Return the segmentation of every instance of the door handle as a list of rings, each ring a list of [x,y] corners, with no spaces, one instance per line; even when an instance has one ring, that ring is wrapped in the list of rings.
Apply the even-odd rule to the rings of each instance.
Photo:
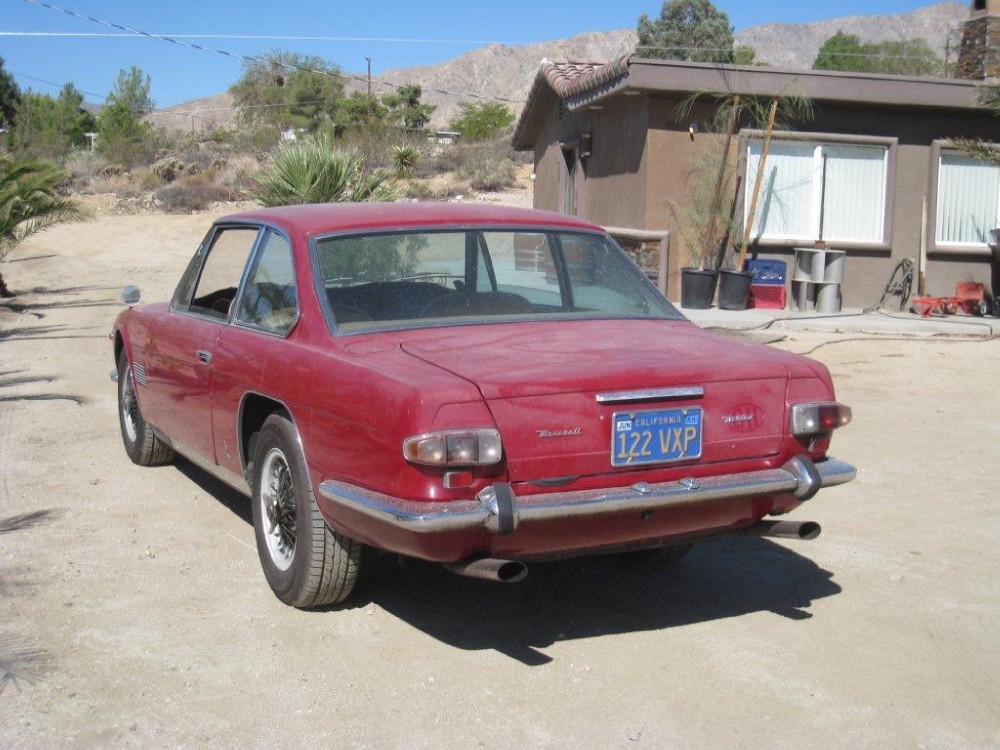
[[[212,358],[212,353],[206,350],[199,350],[195,352],[199,363],[206,366],[211,364]]]

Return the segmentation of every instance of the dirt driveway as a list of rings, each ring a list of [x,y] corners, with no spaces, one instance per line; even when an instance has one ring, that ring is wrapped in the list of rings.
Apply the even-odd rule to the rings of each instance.
[[[815,351],[833,370],[841,399],[855,407],[855,423],[835,437],[833,453],[860,466],[858,482],[822,493],[796,516],[821,522],[825,533],[811,544],[745,538],[705,543],[672,569],[657,569],[605,558],[534,566],[525,583],[502,588],[456,577],[433,565],[389,562],[345,609],[302,613],[278,603],[260,574],[247,502],[186,463],[152,470],[131,466],[120,444],[108,333],[122,285],[138,282],[148,301],[167,297],[211,218],[132,215],[54,229],[22,246],[0,267],[13,289],[33,289],[0,313],[0,747],[174,746],[427,748],[908,747],[947,748],[1000,746],[1000,420],[997,413],[1000,342],[840,340]],[[776,345],[802,352],[835,338],[798,333]]]

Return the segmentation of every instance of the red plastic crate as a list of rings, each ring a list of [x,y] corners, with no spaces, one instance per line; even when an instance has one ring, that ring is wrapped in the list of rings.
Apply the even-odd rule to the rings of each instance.
[[[783,309],[786,304],[786,289],[784,285],[751,284],[750,291],[750,306],[756,308]]]

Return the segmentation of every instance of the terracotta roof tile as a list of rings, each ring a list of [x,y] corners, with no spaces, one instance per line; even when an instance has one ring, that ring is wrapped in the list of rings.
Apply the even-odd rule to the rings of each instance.
[[[567,62],[563,63],[549,62],[543,63],[540,71],[552,88],[560,98],[569,98],[601,86],[619,78],[627,76],[630,56],[627,55],[607,63],[595,63]]]

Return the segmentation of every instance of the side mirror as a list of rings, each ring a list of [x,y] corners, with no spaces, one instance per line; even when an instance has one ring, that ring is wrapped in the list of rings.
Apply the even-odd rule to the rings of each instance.
[[[141,299],[141,293],[139,288],[134,285],[128,285],[121,291],[121,298],[124,304],[131,307],[139,303]]]

